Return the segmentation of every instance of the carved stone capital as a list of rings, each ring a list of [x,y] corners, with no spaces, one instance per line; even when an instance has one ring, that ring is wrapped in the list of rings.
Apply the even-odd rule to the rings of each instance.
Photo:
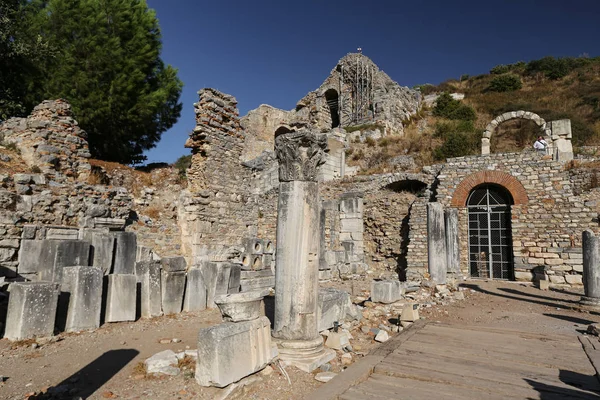
[[[327,150],[327,140],[326,135],[305,130],[294,132],[288,132],[280,134],[275,138],[275,149],[279,165],[279,180],[283,182],[296,181],[317,181],[317,175],[319,167],[325,162],[325,153]]]

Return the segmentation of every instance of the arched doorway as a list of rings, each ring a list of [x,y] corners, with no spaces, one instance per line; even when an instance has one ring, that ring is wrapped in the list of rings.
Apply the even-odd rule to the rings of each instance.
[[[470,276],[478,278],[487,278],[508,280],[513,278],[514,273],[511,231],[511,207],[513,199],[509,191],[500,185],[492,184],[482,184],[472,189],[467,200],[468,218],[469,254]]]
[[[336,128],[340,125],[339,110],[339,105],[338,92],[334,89],[330,89],[325,92],[325,98],[329,107],[330,113],[331,114],[332,128]]]

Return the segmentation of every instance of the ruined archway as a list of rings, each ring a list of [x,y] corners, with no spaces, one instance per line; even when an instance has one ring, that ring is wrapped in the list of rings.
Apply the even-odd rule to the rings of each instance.
[[[340,125],[339,108],[339,99],[338,92],[334,89],[328,89],[324,94],[326,100],[330,111],[331,121],[331,127],[334,128],[338,127]]]
[[[467,176],[460,183],[454,192],[451,203],[452,207],[463,207],[467,206],[468,197],[473,189],[478,186],[484,184],[496,184],[506,189],[512,197],[513,205],[528,204],[528,197],[525,189],[521,183],[513,176],[506,172],[492,170],[490,171],[480,171]]]
[[[525,119],[533,121],[540,129],[540,135],[545,137],[550,147],[552,146],[551,131],[547,125],[545,120],[535,113],[520,110],[518,111],[507,112],[497,117],[488,124],[482,136],[482,141],[481,154],[485,155],[490,153],[490,138],[500,124],[506,121],[514,119]]]

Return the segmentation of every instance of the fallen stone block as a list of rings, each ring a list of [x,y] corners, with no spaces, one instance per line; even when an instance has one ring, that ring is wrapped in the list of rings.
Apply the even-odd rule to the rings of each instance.
[[[63,278],[61,287],[62,295],[68,293],[69,298],[68,309],[65,328],[65,332],[72,332],[97,329],[100,325],[101,308],[102,298],[103,274],[101,268],[90,266],[74,266],[63,268]]]
[[[378,342],[385,342],[390,339],[388,332],[382,329],[383,330],[379,330],[379,331],[375,337],[374,340]]]
[[[241,265],[237,264],[231,264],[230,271],[229,281],[228,286],[228,293],[239,293],[240,291],[241,269]]]
[[[144,363],[146,367],[146,372],[150,374],[158,374],[175,375],[179,374],[180,370],[175,366],[178,365],[178,359],[175,353],[171,350],[167,350],[160,352],[147,359]]]
[[[203,386],[209,386],[224,387],[264,368],[271,362],[274,356],[271,342],[270,323],[267,317],[261,317],[251,321],[235,323],[226,322],[219,325],[199,330],[198,338],[198,356],[195,374],[196,381]]]
[[[115,250],[115,254],[113,270],[113,274],[134,274],[137,248],[137,238],[135,232],[118,232],[114,233],[116,241]]]
[[[137,280],[141,285],[140,295],[141,299],[141,317],[146,318],[156,317],[162,315],[162,302],[161,279],[161,274],[160,263],[157,261],[141,261],[136,263],[136,274]]]
[[[200,311],[206,309],[207,303],[207,291],[201,270],[193,268],[187,272],[187,278],[183,310],[187,312],[194,311]]]
[[[106,308],[105,315],[105,321],[108,322],[134,321],[136,317],[136,300],[137,280],[135,275],[131,274],[112,274],[108,276]]]
[[[91,265],[92,265],[101,269],[104,275],[108,275],[112,271],[115,248],[115,238],[113,235],[106,233],[99,233],[95,232],[91,234]]]
[[[40,275],[44,275],[46,277],[50,277],[54,266],[54,262],[56,255],[56,249],[58,245],[59,241],[43,240],[23,240],[22,239],[18,257],[19,262],[18,271],[21,274],[38,274],[38,280]]]
[[[153,259],[153,255],[152,248],[151,248],[144,246],[138,245],[136,249],[136,260],[137,262],[142,261],[152,261]]]
[[[318,295],[318,316],[319,320],[318,329],[319,332],[333,328],[336,321],[340,323],[346,319],[359,319],[360,315],[358,311],[351,301],[349,293],[339,290],[331,288],[320,288]]]
[[[50,282],[15,282],[10,285],[10,292],[4,338],[5,337],[12,341],[23,340],[38,337],[46,337],[53,336],[59,292],[59,284]]]
[[[186,281],[186,275],[185,271],[180,271],[170,272],[163,270],[161,273],[161,287],[162,309],[165,315],[180,313],[182,309],[183,299]]]
[[[184,257],[178,256],[172,257],[163,257],[161,260],[162,270],[168,272],[173,272],[186,271],[187,265]]]
[[[414,322],[418,320],[419,320],[418,304],[408,303],[403,307],[400,319],[401,322]]]
[[[338,350],[342,350],[350,345],[348,334],[344,332],[330,332],[324,345],[332,349]]]
[[[229,285],[231,270],[231,266],[236,264],[215,262],[205,262],[201,267],[201,269],[207,291],[207,308],[216,308],[214,301],[215,295],[223,294],[227,294],[229,290]]]
[[[241,292],[245,292],[257,290],[267,288],[273,288],[275,285],[275,279],[274,274],[273,276],[256,278],[243,280],[240,281],[241,288]]]
[[[90,256],[90,243],[86,241],[74,240],[65,240],[58,243],[56,250],[56,254],[54,262],[53,269],[44,273],[39,274],[40,280],[61,283],[64,267],[73,266],[89,266]]]
[[[390,280],[385,280],[381,281],[373,281],[371,284],[371,302],[383,303],[387,304],[395,302],[401,299],[404,294],[404,289],[400,281]]]
[[[49,228],[46,233],[46,239],[51,240],[75,240],[79,239],[79,233],[78,229],[69,229],[53,228]]]

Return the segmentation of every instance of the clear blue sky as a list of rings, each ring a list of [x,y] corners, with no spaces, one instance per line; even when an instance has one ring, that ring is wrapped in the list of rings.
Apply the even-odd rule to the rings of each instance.
[[[339,59],[358,47],[399,84],[410,87],[424,83],[436,83],[465,74],[475,75],[488,72],[495,65],[537,59],[548,55],[557,56],[600,55],[600,0],[499,0],[493,1],[455,0],[391,1],[329,0],[211,0],[147,0],[150,7],[156,10],[163,36],[162,59],[177,68],[184,87],[181,98],[183,109],[178,123],[163,135],[157,147],[147,152],[148,162],[174,162],[179,156],[190,153],[183,145],[194,125],[193,103],[198,100],[197,91],[205,87],[212,87],[237,97],[241,116],[263,103],[284,109],[292,109],[305,94],[319,86]]]

